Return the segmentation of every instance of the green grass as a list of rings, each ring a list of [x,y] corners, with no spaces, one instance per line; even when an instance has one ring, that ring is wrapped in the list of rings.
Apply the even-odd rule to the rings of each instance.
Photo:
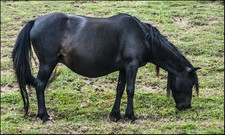
[[[52,133],[90,133],[94,134],[105,133],[123,133],[146,134],[156,133],[163,134],[167,133],[176,134],[224,134],[224,28],[224,7],[221,1],[212,2],[208,1],[181,1],[175,2],[139,1],[106,1],[102,2],[98,1],[81,1],[59,2],[47,1],[43,2],[39,1],[33,1],[31,2],[1,2],[1,133],[15,134],[16,133],[29,134]],[[141,20],[150,23],[158,28],[187,58],[196,67],[203,67],[198,72],[200,88],[200,94],[197,98],[195,91],[192,103],[192,108],[184,111],[177,111],[174,107],[175,103],[173,98],[167,99],[166,94],[167,72],[162,69],[160,79],[156,78],[155,65],[149,63],[145,66],[139,69],[136,81],[136,87],[134,99],[134,110],[136,114],[143,122],[142,124],[132,124],[127,121],[124,123],[116,123],[109,120],[108,116],[115,100],[116,88],[118,77],[118,71],[105,76],[91,79],[79,75],[73,72],[66,67],[60,64],[57,71],[61,74],[47,88],[45,92],[46,104],[47,109],[54,121],[54,125],[46,125],[35,119],[37,112],[37,101],[34,88],[28,90],[30,102],[30,107],[28,116],[24,116],[23,105],[13,69],[11,55],[17,36],[27,21],[31,20],[43,15],[55,12],[61,12],[96,17],[108,17],[120,13],[127,13],[135,16]],[[121,105],[121,113],[124,114],[126,108],[127,96],[125,92],[122,98]],[[38,70],[38,64],[33,66],[33,73],[36,77]]]

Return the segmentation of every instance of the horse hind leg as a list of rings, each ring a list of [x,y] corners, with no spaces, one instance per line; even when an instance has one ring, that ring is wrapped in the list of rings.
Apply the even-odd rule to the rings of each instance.
[[[47,112],[45,104],[45,100],[44,91],[51,75],[57,63],[55,62],[53,63],[47,63],[49,64],[40,63],[40,67],[39,70],[38,75],[35,81],[35,86],[37,98],[38,106],[38,113],[36,117],[39,117],[43,122],[44,124],[44,122],[49,120],[49,116]]]

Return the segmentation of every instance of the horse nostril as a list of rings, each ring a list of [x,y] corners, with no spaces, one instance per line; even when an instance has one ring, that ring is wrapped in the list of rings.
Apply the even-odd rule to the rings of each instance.
[[[185,105],[184,104],[180,107],[183,109],[185,109]]]
[[[191,108],[191,104],[186,104],[182,103],[177,105],[176,104],[176,108],[180,110],[185,110],[183,109]]]
[[[183,110],[183,108],[184,110],[183,105],[176,105],[176,108],[180,110]]]
[[[182,109],[186,109],[191,108],[191,104],[183,104],[182,107]]]
[[[187,108],[192,108],[190,103]]]

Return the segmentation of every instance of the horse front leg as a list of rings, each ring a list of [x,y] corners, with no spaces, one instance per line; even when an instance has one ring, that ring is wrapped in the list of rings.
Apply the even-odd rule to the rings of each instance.
[[[120,104],[123,93],[125,88],[126,80],[126,74],[125,70],[120,70],[119,75],[118,83],[117,86],[116,95],[116,99],[114,105],[110,114],[110,118],[111,120],[116,122],[120,120],[121,118],[122,120],[122,117],[120,111]]]
[[[129,63],[126,66],[126,74],[127,90],[126,88],[127,94],[127,106],[125,114],[124,118],[125,117],[126,117],[132,120],[133,123],[134,121],[138,119],[137,118],[134,113],[133,108],[133,99],[135,86],[135,82],[137,71],[138,71],[139,63],[138,61],[133,61]]]
[[[47,112],[45,104],[45,100],[44,91],[46,87],[48,81],[55,66],[51,65],[46,65],[40,64],[40,68],[38,74],[38,75],[35,81],[36,88],[36,92],[38,105],[38,113],[36,117],[39,117],[43,122],[44,124],[44,122],[49,120],[49,116]]]

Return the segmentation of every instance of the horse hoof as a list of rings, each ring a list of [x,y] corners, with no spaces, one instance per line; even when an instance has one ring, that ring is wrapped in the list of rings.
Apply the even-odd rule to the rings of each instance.
[[[35,120],[37,123],[41,124],[43,121],[38,117],[36,117]]]
[[[119,120],[115,122],[119,123],[125,123],[126,120],[123,118],[122,118]]]
[[[55,123],[51,120],[48,120],[43,123],[45,125],[53,125]]]
[[[114,122],[118,122],[122,120],[123,120],[123,118],[117,119],[117,118],[113,116],[109,116],[109,119]]]
[[[133,124],[141,124],[142,122],[138,119],[130,122]]]
[[[116,118],[112,116],[109,116],[109,119],[114,122],[116,122]]]

